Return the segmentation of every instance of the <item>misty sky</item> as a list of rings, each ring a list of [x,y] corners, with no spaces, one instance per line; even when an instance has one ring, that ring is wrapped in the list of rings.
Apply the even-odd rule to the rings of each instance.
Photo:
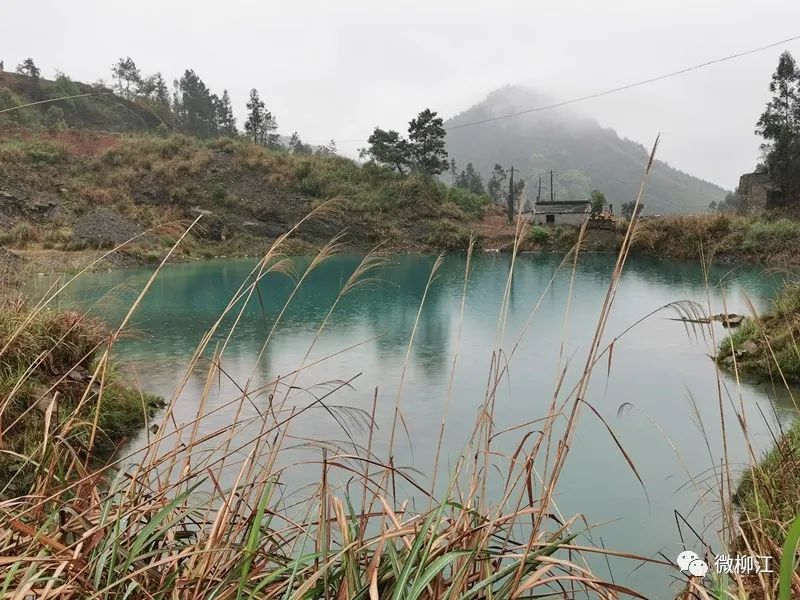
[[[472,105],[493,89],[508,83],[524,83],[561,100],[632,82],[800,34],[800,1],[698,0],[657,3],[634,1],[439,1],[383,2],[378,0],[273,2],[236,0],[214,1],[3,0],[0,6],[0,57],[9,69],[31,55],[50,78],[56,68],[81,81],[110,80],[110,65],[120,56],[130,55],[145,74],[161,70],[169,82],[191,66],[215,92],[229,88],[241,124],[249,88],[257,87],[286,135],[297,129],[303,139],[320,143],[334,137],[341,151],[352,155],[362,143],[341,143],[347,139],[367,137],[375,125],[404,131],[409,118],[428,105],[447,118]],[[752,169],[760,153],[753,127],[769,94],[767,87],[782,47],[629,91],[573,106],[623,135],[649,146],[658,130],[665,134],[658,157],[690,173],[732,189],[741,173]],[[800,56],[800,41],[785,47]]]

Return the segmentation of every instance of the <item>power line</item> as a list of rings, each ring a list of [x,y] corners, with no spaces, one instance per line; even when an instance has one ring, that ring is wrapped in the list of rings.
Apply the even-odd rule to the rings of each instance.
[[[487,123],[557,108],[627,90],[681,75],[710,66],[764,51],[791,42],[800,40],[800,34],[762,46],[711,60],[664,74],[616,87],[551,104],[532,108],[448,127],[444,129],[448,131],[481,125]],[[337,140],[341,143],[347,143],[366,142],[366,139],[351,139],[347,140]]]

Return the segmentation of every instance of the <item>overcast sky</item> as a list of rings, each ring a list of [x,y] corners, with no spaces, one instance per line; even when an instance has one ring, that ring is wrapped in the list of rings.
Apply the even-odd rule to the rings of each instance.
[[[2,0],[0,54],[8,69],[31,55],[49,78],[57,68],[78,80],[110,79],[110,66],[118,57],[130,55],[145,74],[160,70],[170,82],[189,66],[216,92],[228,87],[241,122],[249,88],[257,87],[286,135],[296,129],[305,140],[366,138],[375,125],[404,130],[410,117],[427,105],[447,117],[462,111],[505,83],[525,83],[560,101],[639,80],[800,34],[800,2],[765,0],[672,0],[668,2],[564,0],[514,2],[497,0],[467,1],[298,0],[283,2],[234,0],[216,1]],[[577,104],[574,108],[625,136],[649,145],[659,129],[665,134],[659,156],[680,169],[732,189],[741,173],[752,169],[759,154],[753,127],[767,98],[769,79],[782,48],[773,49],[636,89]],[[351,154],[363,143],[339,143],[339,150]],[[785,47],[800,56],[800,41]]]

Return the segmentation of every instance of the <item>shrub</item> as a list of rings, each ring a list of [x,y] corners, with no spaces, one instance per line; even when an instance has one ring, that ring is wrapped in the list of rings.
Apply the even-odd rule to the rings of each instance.
[[[464,189],[455,187],[451,187],[447,189],[447,199],[455,204],[469,215],[475,217],[480,215],[485,207],[489,205],[491,201],[489,197],[485,195],[478,195]]]
[[[541,246],[546,245],[550,241],[551,237],[551,231],[547,228],[538,225],[534,225],[530,230],[529,234],[529,239],[533,242]]]
[[[217,184],[214,188],[211,196],[213,201],[220,203],[224,203],[228,197],[228,193],[225,187],[221,184]]]
[[[558,225],[552,228],[551,237],[551,243],[557,248],[564,250],[571,249],[577,242],[579,231],[579,227],[568,225]]]
[[[236,139],[228,137],[223,137],[219,138],[213,138],[207,142],[207,146],[212,149],[227,153],[233,153],[239,143]]]
[[[462,251],[466,251],[469,241],[471,235],[469,230],[447,220],[425,222],[429,232],[425,240],[428,245],[437,250]]]
[[[300,178],[295,188],[300,192],[309,196],[321,198],[325,196],[326,187],[323,181],[315,174],[310,173]]]
[[[166,159],[175,157],[183,149],[192,144],[193,140],[181,135],[172,135],[164,140],[158,145],[160,157]]]
[[[65,161],[68,156],[67,148],[62,144],[44,139],[31,139],[27,145],[27,154],[30,161],[37,165],[54,165]]]
[[[0,236],[0,243],[17,247],[22,248],[31,242],[39,240],[39,234],[35,227],[31,224],[25,221],[19,221],[8,231]]]
[[[114,199],[111,191],[107,188],[91,187],[87,187],[81,190],[82,196],[86,198],[91,206],[107,206],[112,204]]]
[[[64,117],[64,112],[62,108],[52,104],[47,110],[44,116],[44,122],[47,127],[52,130],[64,130],[67,126]]]
[[[59,247],[65,249],[68,247],[72,239],[72,232],[70,228],[63,227],[46,232],[43,238],[43,244],[45,248]]]

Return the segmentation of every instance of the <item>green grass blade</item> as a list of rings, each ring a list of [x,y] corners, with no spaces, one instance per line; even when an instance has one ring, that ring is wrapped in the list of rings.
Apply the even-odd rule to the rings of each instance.
[[[413,569],[419,558],[425,542],[427,533],[435,517],[434,512],[428,515],[417,533],[414,543],[409,551],[404,557],[404,564],[392,595],[392,600],[405,600],[406,596],[406,589]]]
[[[246,541],[244,549],[245,557],[242,567],[238,585],[237,596],[237,600],[241,599],[245,588],[255,554],[258,548],[261,535],[261,523],[266,507],[272,496],[273,487],[271,481],[265,488],[263,493],[259,501]]]
[[[411,591],[407,598],[409,600],[415,600],[421,596],[425,590],[426,586],[431,582],[436,575],[440,573],[454,560],[460,557],[471,554],[471,551],[454,551],[443,555],[433,561],[415,581]]]
[[[780,569],[778,600],[791,600],[791,581],[794,570],[795,556],[797,547],[800,542],[800,515],[798,515],[793,522],[787,534],[782,553]]]

